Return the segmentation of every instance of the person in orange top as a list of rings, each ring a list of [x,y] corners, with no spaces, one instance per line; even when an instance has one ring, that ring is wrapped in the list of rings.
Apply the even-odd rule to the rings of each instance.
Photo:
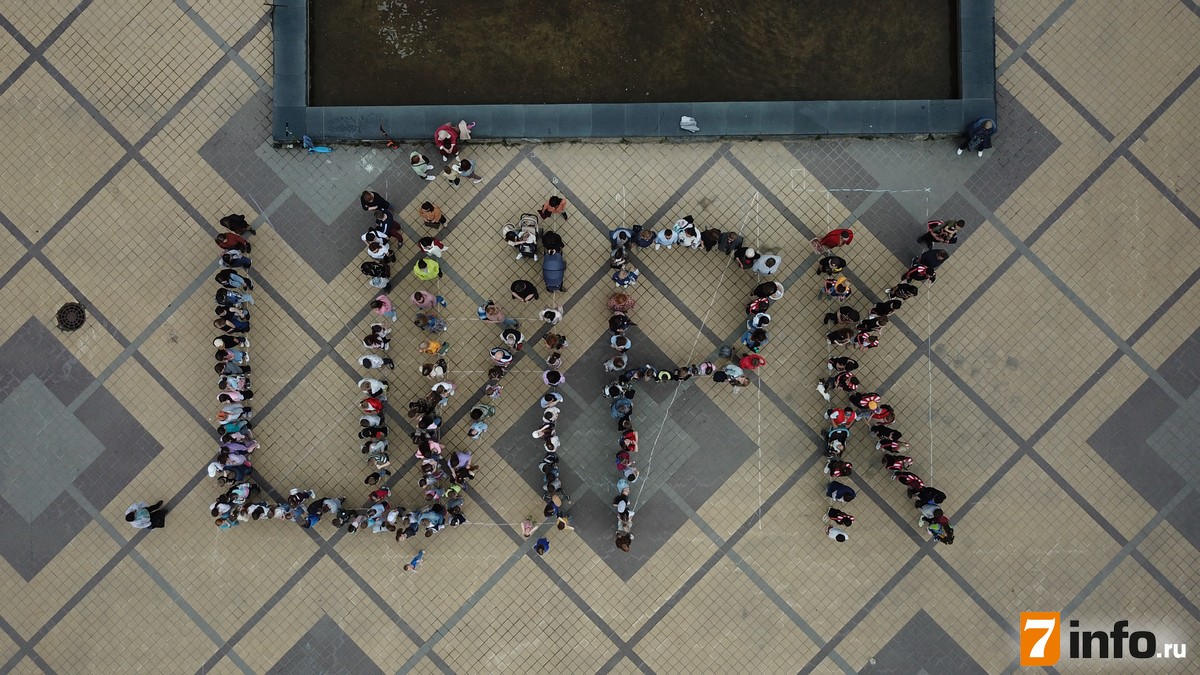
[[[419,206],[419,212],[426,226],[432,228],[438,228],[447,224],[447,219],[440,208],[431,202],[425,201]]]
[[[539,211],[539,215],[543,220],[549,218],[554,214],[560,214],[566,220],[568,217],[565,211],[567,204],[566,200],[558,196],[551,196]]]

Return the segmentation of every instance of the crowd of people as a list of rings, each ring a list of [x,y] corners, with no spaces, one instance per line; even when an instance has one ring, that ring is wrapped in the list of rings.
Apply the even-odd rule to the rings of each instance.
[[[766,310],[784,295],[784,287],[780,282],[766,281],[756,285],[745,308],[747,318],[744,331],[739,339],[740,347],[721,346],[718,354],[725,363],[709,361],[683,365],[633,365],[631,329],[637,325],[630,317],[637,301],[630,293],[637,283],[639,273],[629,260],[638,248],[671,249],[678,245],[686,249],[713,251],[731,257],[737,267],[761,276],[772,275],[782,267],[779,254],[757,251],[736,231],[723,232],[714,228],[700,230],[690,214],[657,231],[638,226],[631,228],[620,227],[610,232],[612,279],[617,290],[607,298],[609,342],[614,354],[601,365],[605,372],[615,374],[615,378],[604,387],[603,393],[611,401],[610,412],[619,435],[615,457],[617,495],[611,500],[617,516],[615,546],[622,551],[629,551],[633,540],[632,524],[634,502],[630,490],[640,474],[635,457],[639,449],[639,436],[632,421],[637,382],[684,382],[696,376],[709,377],[716,382],[729,384],[736,391],[751,384],[746,372],[756,370],[767,363],[760,352],[770,339],[768,328],[772,319]]]
[[[827,402],[835,395],[845,394],[848,406],[829,408],[824,415],[828,426],[825,435],[825,475],[829,477],[824,493],[832,504],[823,516],[826,535],[835,542],[846,542],[849,537],[847,530],[855,521],[854,516],[839,508],[853,501],[858,495],[853,488],[839,480],[853,475],[853,464],[847,460],[847,446],[856,422],[864,422],[875,442],[883,469],[891,472],[891,478],[904,486],[920,513],[918,522],[940,543],[953,544],[954,530],[941,507],[946,494],[925,483],[921,477],[910,469],[914,460],[903,452],[910,446],[895,425],[897,415],[892,406],[883,402],[882,395],[863,386],[858,377],[859,362],[852,356],[838,355],[827,360],[828,375],[818,381],[816,389]],[[824,323],[835,325],[825,340],[830,347],[853,346],[864,351],[878,346],[881,331],[908,300],[917,296],[919,289],[912,282],[934,283],[935,271],[949,256],[947,249],[934,246],[955,244],[964,221],[935,221],[926,223],[926,232],[916,240],[927,248],[915,258],[896,284],[883,291],[887,299],[873,304],[863,319],[860,311],[849,304],[842,304],[824,317]],[[821,254],[816,271],[823,279],[819,293],[828,300],[844,302],[854,295],[854,287],[843,273],[847,267],[847,260],[832,251],[850,244],[854,235],[850,229],[836,229],[811,242],[814,250]]]
[[[252,480],[252,454],[260,447],[253,434],[251,403],[254,397],[250,379],[250,307],[255,302],[250,294],[255,287],[250,277],[252,244],[245,238],[256,233],[243,214],[229,214],[220,219],[220,226],[230,231],[216,235],[215,242],[221,250],[216,281],[219,287],[215,294],[216,305],[213,325],[221,333],[214,338],[219,408],[214,417],[220,436],[216,457],[207,465],[207,474],[226,489],[210,507],[217,527],[226,530],[248,520],[262,519],[269,508],[265,501],[252,501],[261,491]]]
[[[559,464],[561,441],[556,429],[561,412],[559,404],[565,399],[558,389],[566,382],[563,351],[569,346],[568,338],[557,329],[566,314],[563,305],[552,304],[538,311],[538,319],[549,327],[542,340],[549,352],[541,379],[547,390],[539,399],[541,414],[539,427],[530,434],[539,444],[538,450],[542,455],[538,468],[542,484],[543,518],[554,519],[556,530],[574,530],[569,514],[571,499],[563,487]],[[548,292],[562,291],[565,266],[563,260],[564,240],[548,220],[557,215],[566,221],[566,200],[556,195],[547,199],[537,214],[525,213],[514,223],[506,224],[502,230],[502,241],[516,251],[516,260],[542,261],[543,283]],[[486,390],[499,394],[499,382],[526,344],[519,321],[506,315],[497,303],[490,300],[477,309],[479,319],[500,328],[500,344],[490,350],[492,365]],[[519,279],[510,284],[510,298],[522,303],[532,302],[541,298],[536,284],[526,279]],[[534,550],[539,556],[548,553],[552,542],[543,535],[535,541]],[[535,529],[533,516],[526,516],[521,524],[522,536],[530,537]]]

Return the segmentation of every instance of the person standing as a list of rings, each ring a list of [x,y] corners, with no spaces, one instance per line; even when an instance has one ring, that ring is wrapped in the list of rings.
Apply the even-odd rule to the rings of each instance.
[[[412,558],[410,562],[403,567],[405,571],[417,572],[420,565],[423,561],[425,551],[422,549]]]
[[[810,242],[815,251],[819,253],[823,253],[835,248],[850,244],[854,238],[854,234],[852,230],[845,228],[839,228],[831,231],[819,238],[814,239]]]
[[[135,529],[160,529],[165,527],[165,520],[168,510],[163,507],[163,503],[161,500],[150,506],[145,502],[140,501],[130,505],[125,512],[125,520],[131,524]]]
[[[842,543],[848,540],[848,534],[843,530],[832,525],[825,526],[825,532],[827,537],[835,542]]]
[[[978,156],[982,157],[983,151],[992,147],[991,138],[998,130],[994,121],[989,118],[979,118],[970,124],[965,131],[966,141],[959,147],[957,154],[962,155],[965,150],[976,151]]]
[[[424,201],[419,208],[419,213],[425,225],[425,226],[436,229],[447,224],[448,220],[443,213],[440,207],[429,201]]]
[[[420,281],[431,281],[441,277],[442,275],[439,264],[435,258],[426,257],[420,260],[413,266],[413,276]]]
[[[391,211],[391,205],[378,193],[368,190],[360,194],[360,205],[363,211]]]
[[[432,181],[436,179],[436,172],[429,159],[420,153],[415,151],[410,153],[410,167],[417,176],[426,181]]]
[[[852,488],[837,481],[831,481],[827,484],[826,491],[826,496],[832,501],[838,503],[848,503],[852,501],[856,498],[856,493]]]
[[[547,538],[543,537],[537,539],[535,543],[534,549],[538,556],[542,556],[550,550],[550,543]]]
[[[567,206],[567,201],[561,197],[557,196],[550,196],[538,213],[543,220],[550,218],[554,214],[560,214],[564,220],[568,219],[568,215],[564,212]]]
[[[966,225],[964,220],[944,221],[932,220],[927,222],[927,232],[919,237],[917,241],[926,245],[928,249],[932,249],[935,243],[940,244],[952,245],[957,243],[957,234]]]

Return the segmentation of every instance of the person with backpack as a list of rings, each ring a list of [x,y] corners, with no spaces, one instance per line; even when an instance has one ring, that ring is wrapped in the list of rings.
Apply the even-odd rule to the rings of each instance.
[[[821,520],[825,522],[831,522],[835,525],[843,527],[848,527],[852,526],[855,520],[854,516],[831,506]]]
[[[825,276],[831,276],[836,275],[842,272],[847,264],[845,259],[835,255],[827,255],[819,260],[816,273]]]
[[[914,499],[914,507],[920,509],[927,505],[939,505],[943,503],[947,497],[945,493],[935,488],[928,486],[924,486],[916,489],[910,488],[907,492],[908,498]]]
[[[906,283],[901,283],[893,287],[887,288],[883,291],[887,297],[899,300],[905,300],[916,297],[919,293],[919,289],[914,285]]]
[[[256,235],[256,230],[251,227],[243,214],[230,214],[221,218],[219,222],[221,226],[237,235],[243,235],[247,234]]]
[[[835,312],[826,313],[823,320],[823,325],[832,324],[836,326],[841,324],[856,323],[860,320],[860,313],[852,307],[843,305],[838,308]]]
[[[926,266],[921,264],[914,264],[901,276],[901,282],[919,282],[928,281],[933,284],[936,280],[936,274],[933,270]]]
[[[831,400],[831,391],[838,389],[853,394],[860,387],[860,382],[852,371],[834,373],[831,377],[818,381],[817,390],[822,396],[827,401]]]
[[[965,221],[961,220],[947,221],[932,220],[927,222],[927,232],[919,237],[917,241],[926,245],[927,249],[932,249],[935,244],[944,244],[951,245],[957,243],[957,235],[965,225]]]
[[[367,212],[386,211],[391,211],[391,205],[379,193],[368,190],[361,192],[360,199],[360,205],[363,211]]]
[[[367,261],[360,264],[360,273],[369,278],[368,284],[372,287],[386,292],[391,290],[391,285],[390,281],[391,273],[390,266],[386,263],[375,261]]]

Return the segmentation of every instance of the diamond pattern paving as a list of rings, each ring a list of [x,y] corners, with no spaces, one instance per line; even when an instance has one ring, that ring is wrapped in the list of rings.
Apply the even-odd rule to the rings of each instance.
[[[11,158],[0,171],[0,261],[15,268],[0,276],[0,512],[0,671],[145,672],[171,664],[186,672],[477,672],[735,672],[1003,672],[1016,666],[1017,612],[1038,609],[1122,617],[1182,639],[1194,632],[1200,471],[1194,456],[1198,388],[1195,135],[1189,131],[1200,59],[1200,13],[1192,0],[1110,3],[998,0],[997,147],[982,158],[956,155],[951,139],[812,139],[777,141],[485,144],[490,118],[483,115],[465,152],[488,178],[481,186],[419,181],[404,163],[411,148],[339,147],[327,155],[271,148],[271,9],[237,0],[143,3],[52,0],[7,8],[0,20],[0,110]],[[212,455],[211,299],[212,222],[230,209],[265,220],[255,243],[254,367],[257,478],[272,496],[297,484],[365,499],[355,427],[353,367],[371,293],[356,270],[365,221],[355,195],[366,187],[385,193],[411,236],[421,200],[438,202],[451,218],[441,293],[449,299],[451,377],[459,386],[444,434],[452,449],[467,445],[463,412],[478,399],[496,327],[476,320],[474,306],[490,295],[535,334],[537,305],[510,303],[505,290],[515,277],[538,278],[538,264],[514,261],[497,230],[555,193],[568,197],[570,220],[553,222],[568,244],[568,288],[562,332],[567,333],[563,471],[576,531],[543,530],[553,549],[539,559],[517,525],[540,508],[533,439],[545,346],[531,342],[509,376],[489,433],[471,446],[481,470],[466,499],[467,524],[416,542],[267,521],[218,532],[207,510],[219,490],[199,471]],[[635,544],[629,554],[612,547],[613,421],[602,396],[608,227],[641,224],[656,228],[685,214],[783,254],[786,297],[776,304],[761,385],[736,393],[706,381],[640,387],[635,418],[644,440]],[[822,536],[821,400],[811,389],[827,358],[807,238],[846,222],[860,235],[844,252],[861,287],[850,303],[862,312],[913,253],[925,217],[965,218],[969,226],[935,284],[907,303],[877,350],[858,354],[865,386],[883,388],[919,474],[943,490],[959,536],[954,547],[930,545],[902,491],[878,465],[870,437],[856,430],[850,446],[857,521],[843,545]],[[752,279],[714,253],[640,250],[635,362],[700,361],[735,334]],[[417,329],[400,321],[393,332],[393,406],[430,385],[418,375]],[[121,517],[128,502],[162,499],[173,508],[167,529],[135,535]],[[395,416],[393,503],[422,504]],[[71,299],[89,306],[89,323],[72,334],[49,330],[55,308]],[[401,274],[392,297],[401,303],[419,284]],[[400,569],[422,547],[427,560],[417,575]],[[1053,514],[1051,525],[1030,527],[1030,512]],[[486,44],[467,21],[462,39]],[[146,143],[123,160],[123,144]],[[460,119],[450,107],[433,119]]]

